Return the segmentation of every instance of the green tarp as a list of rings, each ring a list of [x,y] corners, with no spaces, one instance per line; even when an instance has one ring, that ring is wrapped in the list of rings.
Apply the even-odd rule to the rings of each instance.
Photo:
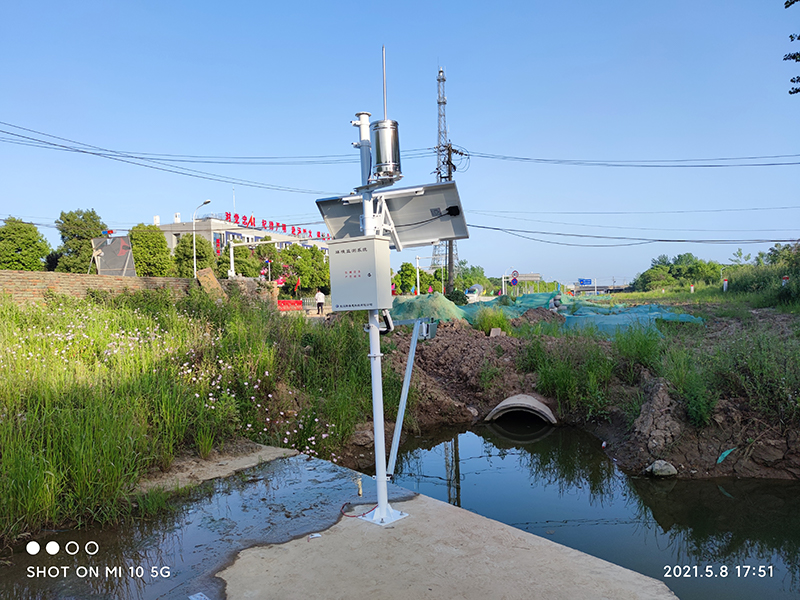
[[[457,306],[439,293],[428,294],[417,296],[399,296],[395,297],[391,312],[393,319],[398,320],[428,317],[442,321],[465,319],[472,324],[479,310],[486,309],[501,310],[508,319],[517,318],[529,309],[546,308],[558,292],[527,294],[513,299],[502,296],[486,302],[477,302],[463,306]],[[611,335],[616,331],[634,326],[652,327],[657,319],[686,322],[702,323],[703,319],[683,313],[675,312],[669,308],[655,304],[648,305],[628,306],[621,304],[613,306],[604,306],[591,302],[562,295],[562,305],[558,313],[566,317],[566,321],[563,326],[568,329],[593,328],[601,333]]]

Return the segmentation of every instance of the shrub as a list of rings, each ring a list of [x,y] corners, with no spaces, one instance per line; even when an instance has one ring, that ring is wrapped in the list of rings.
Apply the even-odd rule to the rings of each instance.
[[[462,306],[468,304],[468,300],[466,295],[463,291],[459,290],[452,290],[445,295],[446,298],[451,301],[458,306]]]

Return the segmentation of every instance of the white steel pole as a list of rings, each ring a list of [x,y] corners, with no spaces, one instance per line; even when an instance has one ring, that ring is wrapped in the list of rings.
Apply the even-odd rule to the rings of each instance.
[[[420,257],[416,255],[416,295],[420,295],[420,282],[419,267],[419,263]]]
[[[368,317],[369,354],[371,369],[374,439],[377,497],[378,505],[369,519],[378,524],[385,524],[397,519],[400,515],[389,506],[388,495],[382,381],[380,343],[380,323],[378,310],[369,310]],[[361,156],[362,186],[368,185],[371,167],[369,120],[370,112],[360,112],[356,114],[359,120],[353,124],[359,127],[359,145]],[[376,222],[371,191],[367,190],[362,193],[363,203],[363,235],[373,237],[376,233]]]

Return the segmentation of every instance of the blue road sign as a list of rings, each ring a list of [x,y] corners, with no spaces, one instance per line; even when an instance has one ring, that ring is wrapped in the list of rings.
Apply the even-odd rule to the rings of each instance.
[[[589,286],[593,284],[593,283],[592,279],[578,279],[578,284],[582,286]]]
[[[512,286],[516,286],[518,284],[518,280],[516,278],[512,278],[510,282]]]

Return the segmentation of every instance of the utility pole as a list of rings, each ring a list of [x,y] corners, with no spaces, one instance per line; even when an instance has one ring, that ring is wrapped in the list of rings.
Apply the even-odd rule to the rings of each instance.
[[[437,80],[438,99],[437,97],[438,113],[437,165],[436,171],[437,182],[452,181],[452,174],[455,169],[452,160],[453,148],[448,139],[446,120],[446,105],[445,84],[446,78],[443,70],[440,66],[438,73]],[[457,250],[455,240],[441,242],[434,247],[433,258],[431,268],[447,265],[447,286],[443,286],[443,292],[447,293],[454,289],[455,267],[457,260]]]

